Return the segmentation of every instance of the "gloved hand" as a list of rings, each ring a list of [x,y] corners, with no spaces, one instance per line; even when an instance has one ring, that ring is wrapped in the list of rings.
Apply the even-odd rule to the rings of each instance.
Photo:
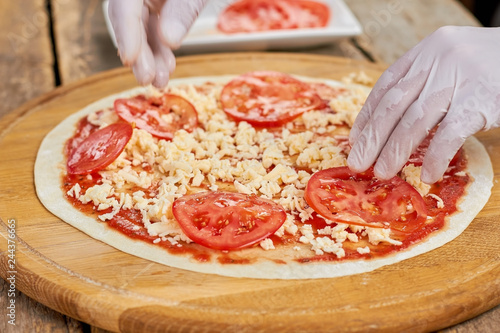
[[[161,88],[167,85],[170,75],[175,68],[175,58],[172,50],[179,47],[182,40],[205,4],[208,0],[110,0],[108,12],[116,38],[121,59],[124,65],[132,67],[135,76],[140,84],[145,85],[151,83],[157,87]]]
[[[355,122],[350,134],[351,151],[347,161],[349,168],[361,173],[375,163],[374,170],[376,176],[383,179],[391,178],[399,172],[413,151],[436,124],[440,124],[423,160],[421,180],[427,183],[433,183],[439,180],[447,169],[449,163],[466,138],[481,130],[486,130],[500,126],[500,28],[450,27],[442,27],[427,37],[404,55],[385,71],[375,85]]]

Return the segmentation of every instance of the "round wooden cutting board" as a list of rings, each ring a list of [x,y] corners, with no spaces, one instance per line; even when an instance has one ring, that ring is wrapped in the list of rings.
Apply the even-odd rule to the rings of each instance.
[[[339,278],[310,280],[268,280],[233,278],[197,273],[169,267],[126,254],[88,236],[49,213],[37,199],[33,182],[33,170],[36,153],[44,136],[68,115],[105,96],[136,86],[136,82],[130,71],[121,69],[106,72],[58,89],[23,106],[0,120],[0,232],[5,239],[0,242],[0,274],[6,279],[9,270],[8,234],[7,223],[15,224],[16,241],[16,287],[27,295],[52,308],[77,319],[111,331],[136,332],[197,331],[232,332],[267,331],[282,332],[300,331],[317,332],[347,331],[356,332],[381,331],[431,331],[455,324],[477,315],[500,303],[500,188],[497,183],[500,176],[500,130],[477,134],[478,139],[485,145],[493,161],[495,176],[493,192],[490,201],[465,232],[453,241],[438,249],[408,260],[367,273]],[[376,79],[384,68],[368,63],[324,56],[278,53],[238,53],[185,57],[179,59],[175,77],[180,77],[243,73],[252,70],[276,70],[301,75],[336,79],[361,70]]]

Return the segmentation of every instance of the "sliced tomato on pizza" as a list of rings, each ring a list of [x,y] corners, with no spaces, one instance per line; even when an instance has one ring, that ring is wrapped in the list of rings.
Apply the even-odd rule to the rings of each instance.
[[[217,266],[217,274],[265,278],[297,278],[328,277],[361,272],[350,268],[361,266],[363,273],[402,256],[394,255],[404,251],[413,257],[421,249],[415,245],[432,245],[431,236],[444,235],[447,241],[457,236],[448,232],[467,226],[474,214],[463,217],[459,203],[482,194],[479,210],[487,200],[491,186],[491,179],[480,189],[469,187],[486,178],[493,179],[493,173],[487,169],[488,156],[473,154],[483,151],[480,144],[468,145],[454,167],[448,169],[444,178],[427,189],[415,178],[419,168],[407,168],[390,180],[376,179],[371,169],[363,173],[355,173],[344,167],[312,172],[323,165],[339,165],[349,153],[348,126],[342,120],[356,113],[366,92],[311,78],[302,81],[287,74],[265,71],[246,73],[230,82],[217,77],[186,84],[185,80],[170,83],[173,88],[198,106],[199,110],[183,105],[175,95],[143,95],[143,87],[129,91],[114,106],[109,99],[81,111],[79,123],[74,116],[63,122],[41,147],[35,167],[35,182],[41,199],[71,224],[101,239],[103,228],[110,231],[104,241],[125,251],[175,267],[198,270],[207,273]],[[189,146],[159,140],[142,130],[133,132],[131,123],[151,132],[159,131],[181,136]],[[344,88],[346,101],[352,96],[355,101],[345,109],[335,99]],[[194,129],[191,115],[199,112],[200,125],[194,133],[183,132]],[[238,126],[233,119],[247,121],[257,127]],[[338,110],[321,109],[326,102],[338,106]],[[62,174],[57,166],[66,161],[68,171]],[[187,116],[187,124],[173,128],[183,116]],[[340,116],[325,119],[329,112],[337,112]],[[67,200],[74,209],[61,205],[61,199]],[[54,147],[61,147],[66,142],[66,148],[54,154]],[[472,171],[478,161],[484,171]],[[208,126],[217,118],[221,126]],[[267,128],[284,124],[293,125],[280,128]],[[316,111],[301,117],[308,110]],[[52,193],[60,198],[54,202]],[[45,191],[48,185],[55,191]],[[119,156],[121,161],[112,163]]]
[[[401,232],[408,233],[420,227],[426,220],[427,215],[425,202],[420,194],[409,184],[399,177],[394,177],[388,180],[380,180],[375,177],[372,169],[362,173],[355,173],[347,167],[337,167],[319,171],[312,176],[307,185],[304,197],[306,201],[318,214],[331,221],[379,228],[388,228]]]
[[[83,117],[78,123],[76,130],[75,135],[68,140],[65,145],[65,154],[68,156],[92,133],[98,130],[99,127],[89,122],[87,117]]]
[[[174,201],[172,211],[181,228],[191,240],[206,247],[219,250],[233,250],[250,246],[271,235],[279,229],[286,219],[286,212],[281,206],[269,200],[253,195],[229,192],[202,192],[184,196]]]
[[[324,102],[316,92],[310,85],[295,78],[287,74],[273,71],[256,71],[241,75],[231,81],[225,85],[221,93],[221,102],[224,112],[237,121],[245,121],[257,127],[274,127],[281,126],[294,119],[307,111],[324,108]]]
[[[89,174],[103,169],[113,162],[121,153],[132,136],[133,130],[131,125],[123,122],[115,123],[93,132],[87,137],[74,149],[70,153],[67,160],[67,170],[68,174]]]
[[[310,85],[310,87],[323,99],[329,101],[336,98],[343,93],[347,91],[347,89],[342,87],[333,87],[324,83],[320,82],[312,82],[308,84]]]
[[[172,94],[165,94],[159,97],[151,97],[147,98],[143,95],[122,99],[117,99],[114,103],[114,108],[119,117],[131,124],[133,123],[137,128],[145,130],[154,136],[162,139],[171,140],[176,131],[183,129],[190,132],[196,128],[198,124],[198,119],[195,107],[188,101],[182,97]]]

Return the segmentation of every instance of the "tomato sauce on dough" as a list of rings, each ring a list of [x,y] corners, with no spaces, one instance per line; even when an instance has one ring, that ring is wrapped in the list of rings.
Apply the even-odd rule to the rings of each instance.
[[[356,244],[344,242],[345,257],[339,259],[335,254],[325,253],[321,255],[307,255],[293,260],[303,263],[323,261],[340,261],[379,258],[398,252],[420,242],[433,233],[446,229],[446,218],[456,212],[460,199],[464,194],[471,177],[461,172],[466,170],[468,160],[460,153],[441,181],[432,185],[430,192],[442,199],[444,207],[439,208],[436,200],[432,197],[426,196],[424,201],[428,212],[428,221],[421,227],[408,234],[398,233],[392,238],[401,242],[401,245],[394,245],[386,243],[375,245],[369,243],[366,235],[358,234],[359,240]],[[173,255],[181,255],[188,256],[199,262],[207,262],[214,259],[221,264],[240,265],[250,264],[254,261],[237,255],[238,251],[215,251],[194,243],[173,244],[167,241],[156,244],[153,241],[159,237],[149,235],[142,222],[142,217],[139,211],[133,210],[121,209],[114,217],[104,222],[111,228],[132,239],[160,246]],[[75,175],[67,174],[63,176],[62,189],[66,194],[77,182],[84,193],[86,189],[102,182],[98,172],[90,175]],[[98,215],[111,212],[111,208],[98,211],[92,202],[85,204],[70,196],[66,196],[67,200],[77,209],[89,216],[93,217],[97,220]],[[271,238],[276,247],[299,244],[298,236],[286,235],[278,237],[272,234]],[[314,231],[327,227],[325,220],[316,216],[307,222],[312,225]],[[81,135],[80,131],[89,131],[85,126],[80,126],[76,133],[68,142],[72,142]],[[369,253],[360,253],[356,250],[361,244],[366,244],[370,249]],[[276,264],[285,264],[284,260],[276,260]]]
[[[236,193],[234,183],[218,178],[218,191],[211,191],[207,180],[180,198],[177,191],[171,210],[181,230],[192,242],[149,234],[148,227],[164,216],[154,215],[155,221],[143,218],[141,211],[134,209],[100,209],[91,201],[83,204],[74,191],[77,183],[81,194],[93,186],[104,184],[99,172],[105,163],[94,160],[95,154],[86,150],[93,149],[111,163],[122,150],[114,148],[129,140],[131,127],[149,132],[155,138],[170,140],[180,128],[188,132],[203,126],[194,115],[198,114],[191,103],[178,96],[167,94],[161,97],[147,98],[143,95],[114,101],[115,127],[108,130],[93,124],[85,117],[80,120],[74,134],[66,143],[64,152],[68,160],[68,171],[62,177],[62,189],[68,201],[77,209],[93,219],[137,242],[144,242],[163,249],[171,255],[183,256],[198,262],[217,262],[223,265],[249,265],[259,260],[258,251],[265,251],[258,246],[261,240],[268,240],[277,250],[291,251],[282,258],[277,255],[271,261],[277,264],[285,264],[291,260],[301,263],[316,262],[335,262],[386,257],[422,242],[429,237],[448,228],[447,218],[458,211],[458,206],[471,180],[467,172],[467,160],[462,150],[455,156],[442,180],[430,187],[429,195],[421,196],[414,187],[399,177],[386,181],[376,179],[370,171],[354,175],[347,167],[333,166],[313,172],[313,166],[296,163],[298,153],[284,156],[295,172],[305,172],[308,176],[300,188],[305,195],[299,194],[294,199],[305,203],[304,207],[313,213],[301,218],[298,211],[290,205],[287,212],[277,200],[269,200],[254,194]],[[291,133],[301,133],[307,129],[299,121],[296,127],[294,119],[299,119],[303,113],[313,110],[321,112],[321,116],[338,113],[327,101],[345,93],[343,89],[305,83],[282,73],[259,71],[239,76],[223,87],[219,103],[229,118],[251,124],[256,131],[265,130],[275,138],[282,139],[280,130],[285,123]],[[289,217],[299,230],[310,228],[313,235],[319,239],[328,227],[332,228],[352,225],[349,230],[350,239],[342,242],[341,249],[346,255],[312,250],[311,245],[303,240],[304,232],[282,232],[279,237],[276,232]],[[314,132],[314,142],[325,138],[334,139],[344,157],[348,155],[348,123],[335,124],[336,132]],[[156,197],[160,191],[157,181],[153,179],[147,189],[128,183],[128,187],[117,190],[129,194],[142,190],[145,199]],[[429,137],[410,158],[409,163],[420,166]],[[367,232],[390,227],[390,238],[378,242]],[[158,166],[143,162],[136,170],[152,175]],[[276,173],[276,164],[261,166],[267,174]],[[235,225],[240,227],[234,237],[223,233]],[[102,133],[112,139],[113,144],[106,145]],[[178,127],[173,127],[164,119],[174,119]],[[83,174],[78,174],[82,163],[88,167]],[[332,233],[327,237],[340,243]],[[252,232],[257,238],[247,237]],[[70,166],[75,168],[76,172],[70,172]],[[230,227],[217,225],[223,222]],[[247,250],[253,254],[246,257]]]

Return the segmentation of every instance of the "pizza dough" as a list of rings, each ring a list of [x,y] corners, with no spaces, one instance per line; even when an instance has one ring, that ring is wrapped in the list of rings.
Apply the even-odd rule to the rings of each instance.
[[[460,211],[450,217],[447,229],[431,235],[425,241],[400,252],[385,257],[368,260],[300,263],[292,259],[299,257],[300,253],[291,246],[282,246],[272,251],[264,251],[259,246],[238,251],[241,258],[252,258],[252,264],[234,264],[221,263],[214,260],[210,262],[199,262],[186,255],[175,255],[156,245],[132,239],[108,227],[106,223],[97,220],[77,210],[66,198],[61,186],[62,173],[65,163],[63,152],[65,143],[72,135],[79,120],[84,116],[104,108],[112,106],[115,99],[150,93],[152,88],[141,87],[107,97],[90,105],[65,119],[47,135],[40,146],[35,165],[35,184],[38,197],[46,208],[62,220],[94,238],[130,254],[170,266],[200,272],[235,277],[278,279],[301,279],[337,277],[366,272],[410,258],[437,248],[459,236],[467,227],[487,202],[491,192],[493,172],[489,157],[485,149],[479,141],[472,137],[467,140],[464,147],[469,162],[467,171],[473,179],[459,206]],[[227,82],[232,76],[222,77],[203,77],[172,80],[170,85],[191,84],[200,84],[207,81],[218,82]],[[338,81],[322,80],[330,85],[339,86]]]

